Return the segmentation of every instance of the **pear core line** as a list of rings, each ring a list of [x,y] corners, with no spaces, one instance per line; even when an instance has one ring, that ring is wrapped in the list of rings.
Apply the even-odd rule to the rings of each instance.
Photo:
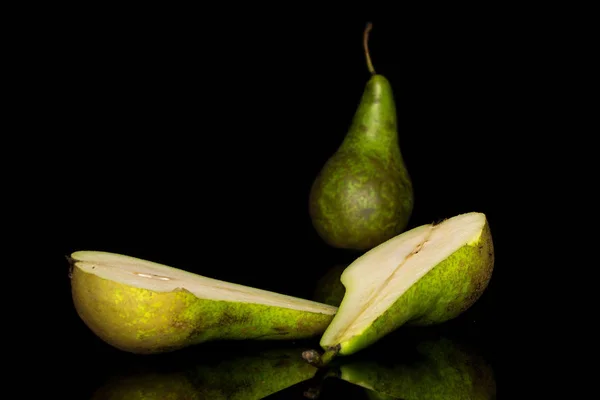
[[[397,265],[393,271],[382,283],[378,289],[374,291],[372,295],[363,305],[361,309],[352,322],[345,327],[338,335],[336,339],[338,340],[346,335],[347,332],[351,332],[351,336],[358,330],[357,327],[360,323],[364,321],[364,317],[361,318],[371,305],[379,301],[381,298],[386,296],[385,288],[389,285],[396,273],[406,264],[409,259],[420,252],[429,241],[436,226],[430,225],[427,231],[420,242],[415,246],[411,252],[407,254],[403,260]]]
[[[141,277],[150,278],[152,279],[153,278],[161,280],[165,280],[167,281],[172,279],[167,277],[155,275],[149,274],[147,274],[136,272],[133,273]]]
[[[252,303],[332,315],[338,311],[336,307],[305,299],[206,277],[180,269],[124,255],[95,251],[80,251],[72,254],[73,267],[94,275],[130,286],[157,292],[168,292],[176,290],[187,290],[199,298],[221,301]]]

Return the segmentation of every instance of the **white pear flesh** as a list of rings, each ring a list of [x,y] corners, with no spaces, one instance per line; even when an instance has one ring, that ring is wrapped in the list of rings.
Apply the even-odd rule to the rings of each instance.
[[[405,232],[383,243],[364,254],[347,267],[339,279],[347,290],[337,313],[319,342],[325,350],[342,354],[351,354],[371,344],[402,325],[427,325],[440,323],[456,317],[474,304],[488,285],[494,265],[494,251],[489,225],[484,213],[471,212],[450,218],[438,224],[423,225]]]
[[[287,340],[313,337],[322,334],[337,311],[336,307],[305,299],[206,277],[173,267],[125,255],[96,251],[78,251],[71,255],[71,283],[74,305],[80,317],[93,332],[106,342],[122,350],[137,353],[157,353],[171,351],[210,340],[233,339]]]

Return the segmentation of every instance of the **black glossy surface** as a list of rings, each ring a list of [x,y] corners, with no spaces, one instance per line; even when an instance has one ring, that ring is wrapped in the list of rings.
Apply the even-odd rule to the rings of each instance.
[[[113,351],[97,344],[78,356],[85,372],[73,372],[78,379],[74,387],[82,397],[91,396],[95,399],[117,399],[107,394],[150,393],[161,394],[161,386],[173,387],[173,391],[165,392],[173,395],[176,399],[203,398],[220,394],[233,396],[221,398],[245,398],[242,394],[277,386],[278,390],[265,397],[250,397],[246,398],[292,399],[311,398],[332,399],[342,396],[350,398],[368,398],[363,385],[372,385],[372,381],[348,381],[341,373],[341,369],[353,366],[365,373],[371,373],[380,380],[373,389],[387,389],[389,385],[398,385],[391,394],[402,394],[405,399],[438,398],[430,396],[435,392],[447,394],[440,398],[457,399],[495,399],[498,383],[492,355],[473,331],[468,338],[464,328],[454,327],[397,331],[366,350],[351,356],[338,358],[325,368],[307,370],[301,357],[302,350],[315,348],[315,341],[275,342],[218,342],[196,346],[176,353],[142,357]],[[174,390],[185,390],[185,394],[198,397],[174,396]],[[281,382],[287,377],[291,378],[289,386]],[[479,397],[469,397],[474,393],[486,394]]]
[[[97,339],[77,317],[70,298],[66,254],[82,249],[111,251],[149,259],[215,278],[308,298],[317,279],[334,264],[350,262],[358,255],[327,248],[311,228],[306,201],[313,178],[344,137],[368,76],[362,50],[362,31],[367,19],[337,24],[330,21],[290,22],[269,18],[268,22],[190,21],[163,25],[131,16],[81,19],[74,30],[56,28],[54,46],[46,60],[56,68],[57,81],[48,80],[49,92],[59,93],[46,119],[65,133],[51,138],[57,149],[50,167],[38,172],[55,190],[42,207],[53,276],[61,321],[54,350],[67,368],[63,398],[88,398],[114,374],[125,376],[139,365],[152,369],[159,363],[117,351]],[[528,197],[516,188],[528,186],[533,173],[516,168],[524,147],[514,146],[525,134],[518,124],[523,92],[510,68],[524,55],[506,46],[513,38],[499,35],[492,26],[459,18],[424,15],[402,16],[394,23],[374,21],[370,47],[376,70],[387,77],[394,86],[401,148],[415,187],[415,209],[409,228],[473,210],[487,213],[496,249],[496,266],[489,287],[475,306],[453,322],[417,333],[396,332],[384,341],[402,346],[404,335],[442,335],[470,346],[490,364],[499,388],[510,373],[501,361],[508,337],[523,329],[515,323],[507,329],[501,319],[500,292],[517,296],[515,264],[511,262],[511,241],[522,243],[522,233],[514,232],[514,211],[528,210]],[[321,389],[321,399],[367,397],[361,389],[345,381],[327,378]],[[211,344],[164,357],[173,368],[230,346]],[[369,358],[383,362],[399,353],[379,345],[380,352],[369,350]],[[299,384],[271,398],[302,398],[305,387]],[[231,344],[233,349],[253,348],[254,344]]]

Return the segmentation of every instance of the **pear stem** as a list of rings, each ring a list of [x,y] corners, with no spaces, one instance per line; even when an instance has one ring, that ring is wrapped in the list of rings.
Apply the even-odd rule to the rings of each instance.
[[[326,366],[336,357],[340,350],[340,346],[338,345],[328,349],[321,355],[315,350],[308,350],[303,352],[302,355],[303,359],[312,365],[318,368],[322,368]]]
[[[363,36],[363,45],[365,53],[367,65],[369,72],[373,75],[377,74],[376,73],[372,63],[370,55],[368,46],[369,32],[370,32],[372,28],[372,24],[373,23],[369,22],[366,27]]]

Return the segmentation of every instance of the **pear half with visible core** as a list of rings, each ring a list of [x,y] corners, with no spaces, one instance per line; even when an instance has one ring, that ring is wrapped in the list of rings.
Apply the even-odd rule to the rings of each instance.
[[[336,307],[308,300],[209,278],[157,263],[119,254],[94,251],[78,251],[71,255],[71,278],[72,296],[78,315],[93,332],[108,344],[127,352],[143,354],[170,352],[192,345],[213,340],[287,340],[309,338],[321,335],[331,321],[336,311]]]
[[[369,346],[402,325],[423,326],[441,323],[456,317],[472,306],[479,298],[488,285],[494,267],[494,251],[491,233],[485,214],[474,212],[456,216],[437,224],[426,224],[407,231],[385,242],[364,254],[346,268],[340,278],[347,291],[334,318],[319,341],[325,352],[322,356],[315,351],[308,351],[303,355],[307,361],[319,365],[324,365],[337,355],[349,355]]]

